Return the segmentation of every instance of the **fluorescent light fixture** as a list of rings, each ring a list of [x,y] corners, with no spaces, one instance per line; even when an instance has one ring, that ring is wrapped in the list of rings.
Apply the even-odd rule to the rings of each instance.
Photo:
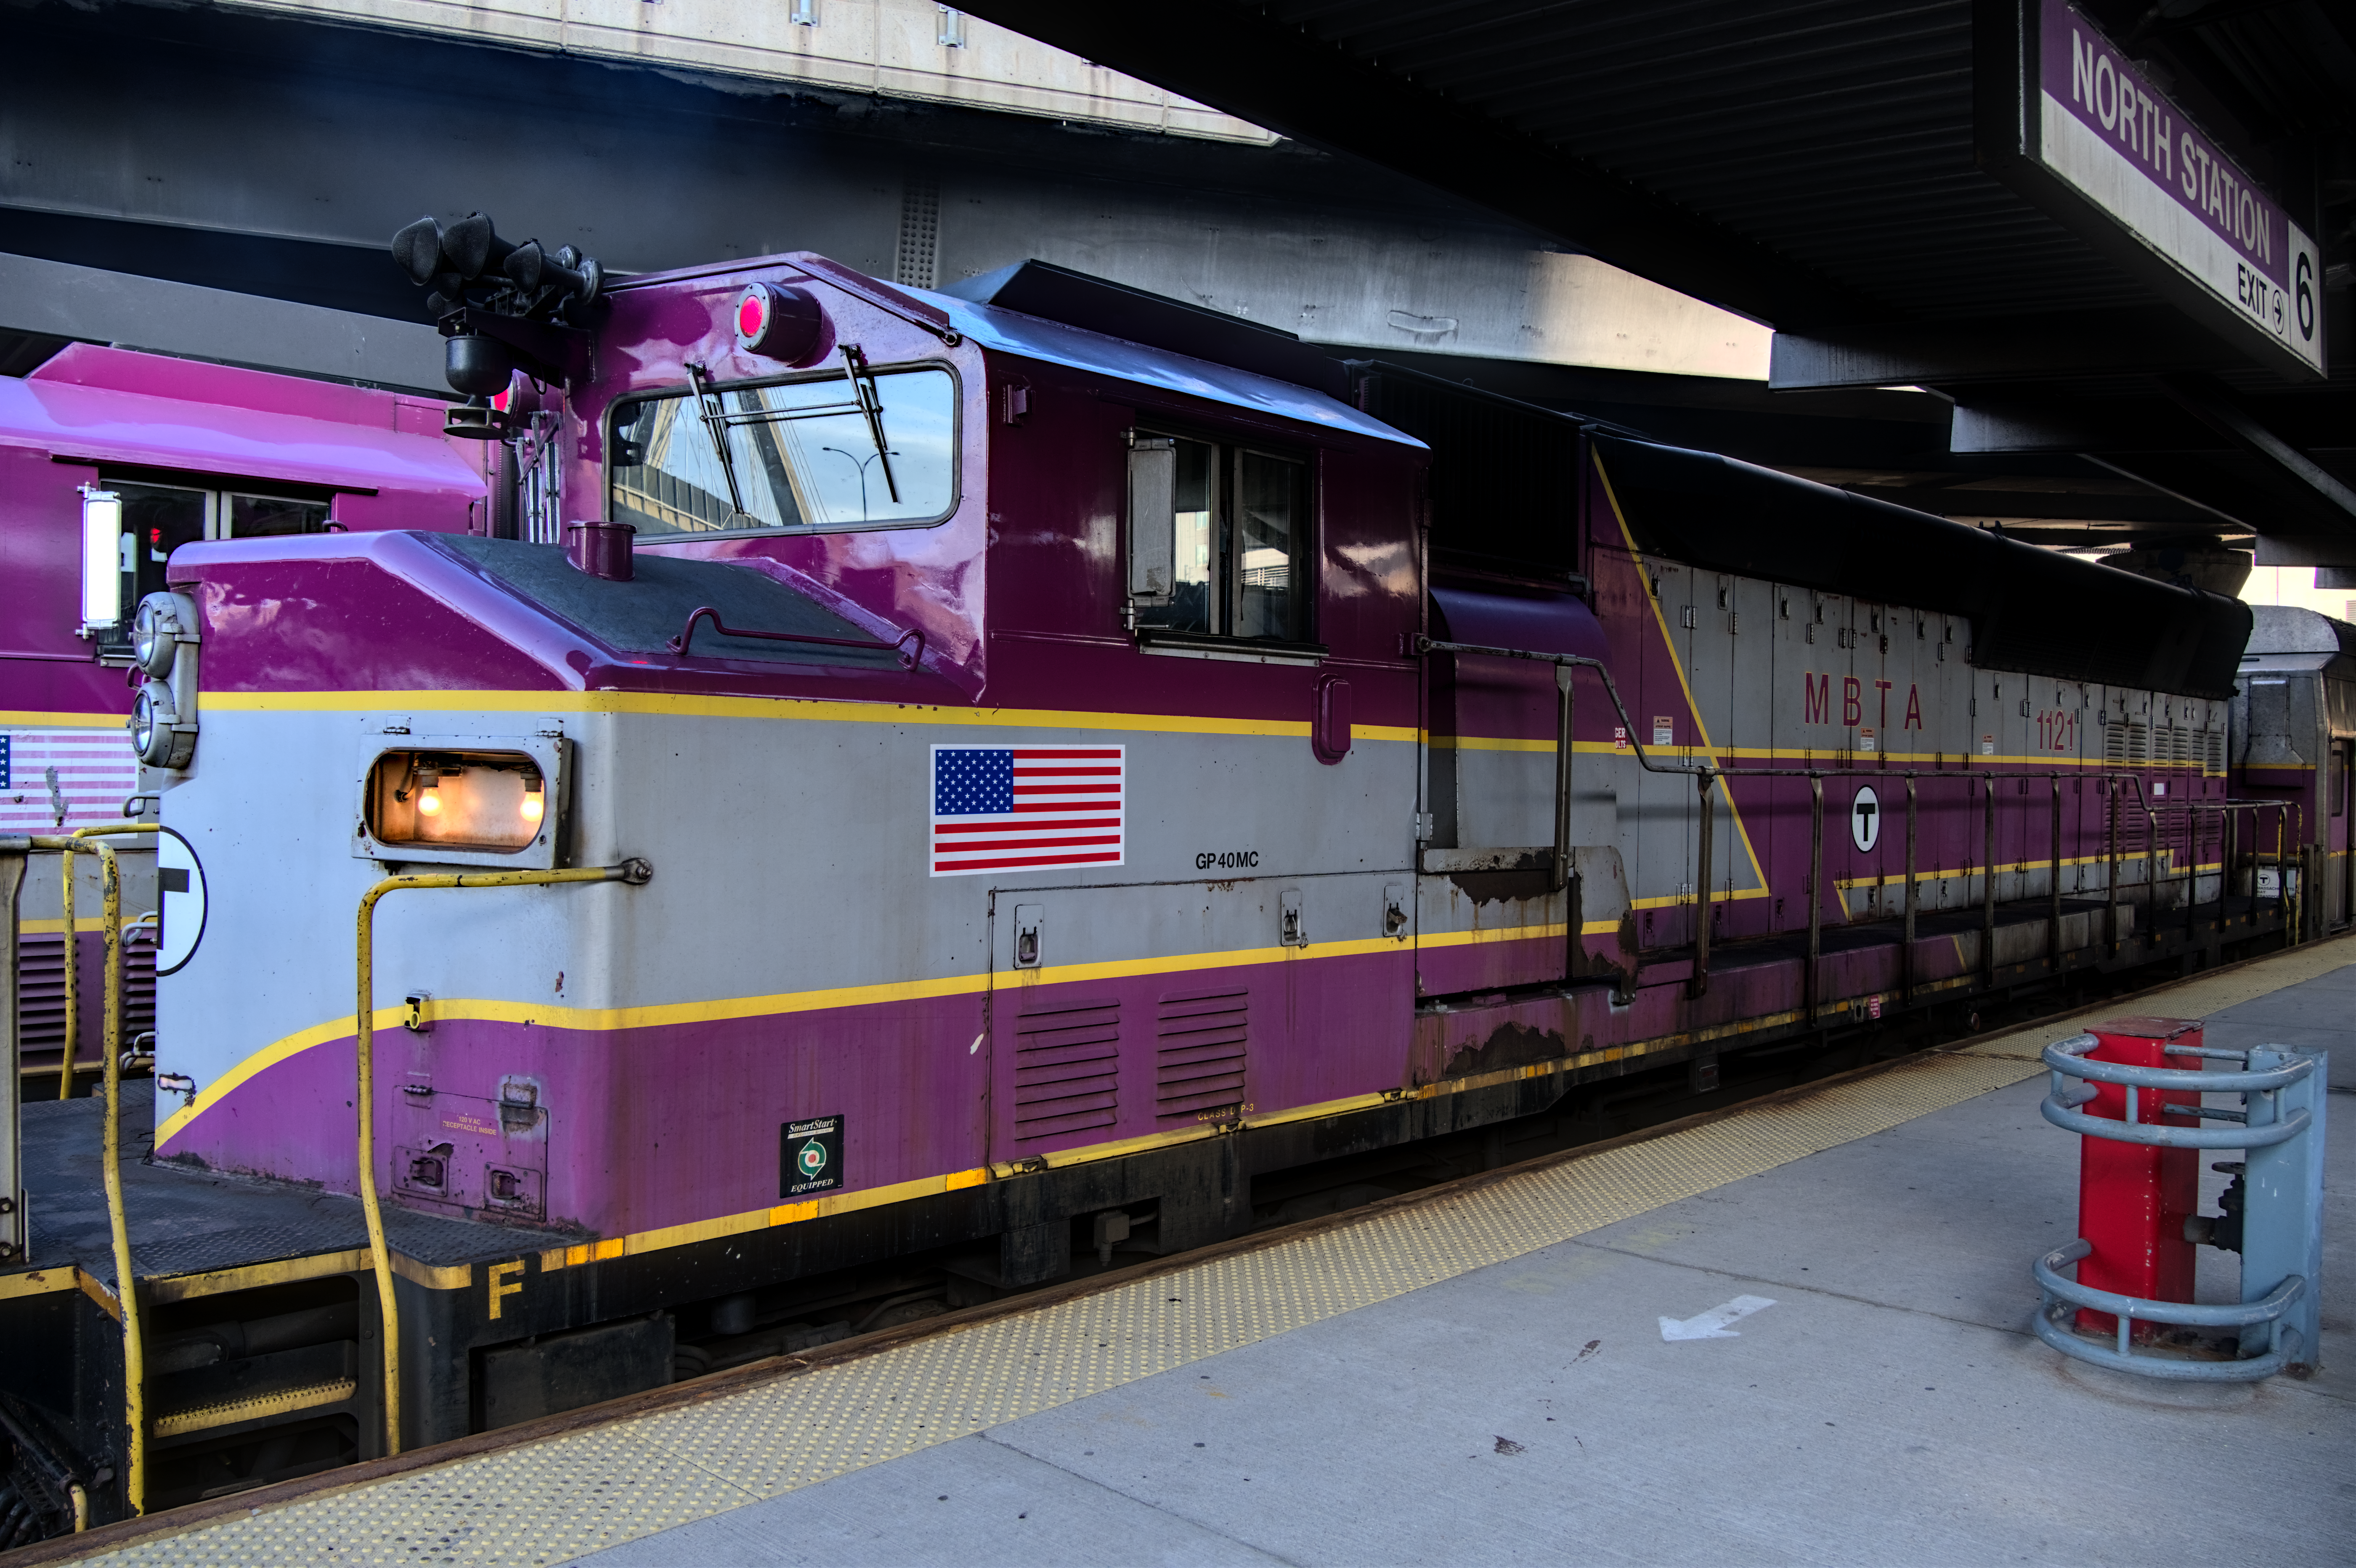
[[[81,588],[81,624],[86,631],[118,624],[123,617],[123,555],[122,501],[116,493],[86,485],[81,487],[83,516]]]

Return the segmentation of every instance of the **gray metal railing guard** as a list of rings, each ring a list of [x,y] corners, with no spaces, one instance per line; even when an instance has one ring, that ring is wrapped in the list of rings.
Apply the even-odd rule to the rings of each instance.
[[[2031,1271],[2042,1295],[2032,1327],[2041,1341],[2075,1359],[2137,1374],[2184,1381],[2251,1381],[2272,1375],[2298,1359],[2305,1347],[2301,1331],[2284,1321],[2309,1286],[2304,1275],[2289,1275],[2260,1301],[2209,1306],[2134,1297],[2065,1280],[2057,1272],[2091,1255],[2092,1244],[2081,1237],[2039,1258]],[[2046,1121],[2069,1132],[2147,1147],[2251,1150],[2284,1144],[2308,1131],[2313,1118],[2304,1108],[2282,1117],[2273,1096],[2313,1074],[2315,1061],[2302,1056],[2278,1068],[2221,1072],[2087,1061],[2084,1054],[2101,1046],[2095,1035],[2083,1033],[2046,1046],[2040,1055],[2051,1072],[2050,1091],[2040,1108]],[[2216,1361],[2180,1361],[2132,1353],[2132,1325],[2137,1321],[2194,1328],[2243,1328],[2271,1324],[2267,1350],[2258,1357]],[[2137,1122],[2139,1092],[2241,1093],[2247,1110],[2207,1115],[2244,1117],[2244,1124],[2213,1130]],[[2075,1308],[2112,1314],[2116,1320],[2116,1349],[2104,1350],[2076,1336],[2056,1320],[2063,1311]],[[2126,1121],[2087,1115],[2072,1108],[2094,1098],[2096,1082],[2126,1089]],[[2243,1061],[2246,1070],[2249,1052],[2202,1048],[2175,1053]],[[2253,1096],[2266,1096],[2271,1117],[2254,1121]],[[2162,1114],[2200,1115],[2202,1106],[2169,1106]]]
[[[2274,1093],[2308,1076],[2314,1063],[2303,1059],[2280,1069],[2234,1072],[2145,1067],[2085,1060],[2084,1053],[2099,1047],[2097,1037],[2084,1033],[2047,1046],[2040,1055],[2051,1070],[2051,1087],[2040,1110],[2045,1120],[2066,1131],[2151,1147],[2244,1149],[2275,1146],[2300,1135],[2312,1120],[2306,1111],[2252,1124],[2244,1113],[2205,1112],[2199,1106],[2168,1106],[2162,1114],[2216,1116],[2241,1124],[2222,1128],[2176,1127],[2137,1121],[2138,1095],[2144,1090],[2203,1093]],[[2090,1116],[2073,1108],[2095,1097],[2094,1083],[2107,1083],[2126,1089],[2126,1120]],[[2065,1077],[2085,1081],[2080,1089],[2064,1083]],[[2205,1051],[2203,1055],[2238,1057],[2243,1053]]]
[[[2040,1257],[2032,1269],[2043,1296],[2032,1327],[2041,1341],[2078,1360],[2136,1374],[2183,1381],[2251,1381],[2273,1375],[2298,1357],[2303,1336],[2283,1320],[2308,1287],[2304,1276],[2291,1275],[2261,1301],[2219,1306],[2160,1302],[2118,1295],[2062,1278],[2058,1271],[2090,1255],[2092,1244],[2080,1238]],[[2213,1361],[2182,1361],[2134,1354],[2128,1348],[2135,1320],[2196,1328],[2241,1328],[2264,1323],[2273,1326],[2267,1353],[2255,1358]],[[2061,1312],[2079,1309],[2106,1312],[2117,1318],[2116,1349],[2105,1349],[2080,1339],[2055,1320]]]

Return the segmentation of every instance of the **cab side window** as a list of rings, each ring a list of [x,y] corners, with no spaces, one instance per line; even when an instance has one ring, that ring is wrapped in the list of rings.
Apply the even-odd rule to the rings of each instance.
[[[102,656],[121,658],[129,655],[131,617],[143,596],[165,587],[169,556],[181,545],[199,540],[252,538],[322,532],[331,525],[328,499],[262,495],[112,478],[99,485],[83,487],[84,531],[95,525],[118,531],[119,558],[114,572],[96,564],[106,552],[86,546],[84,571],[100,571],[116,581],[84,584],[84,635],[93,640]]]
[[[1308,471],[1301,460],[1242,446],[1141,430],[1130,432],[1129,477],[1129,603],[1132,624],[1148,641],[1156,634],[1299,643],[1310,636]]]

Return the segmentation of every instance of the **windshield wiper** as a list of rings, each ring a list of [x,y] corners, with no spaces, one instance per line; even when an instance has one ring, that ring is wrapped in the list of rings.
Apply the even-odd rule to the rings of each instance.
[[[726,432],[731,426],[768,424],[839,416],[854,412],[862,416],[893,503],[901,502],[884,421],[884,409],[873,371],[859,344],[843,344],[844,375],[852,391],[851,400],[787,409],[758,406],[730,413],[711,384],[705,366],[692,362],[686,366],[700,413],[724,475],[736,517],[746,517]]]
[[[685,366],[697,401],[700,418],[705,426],[727,486],[733,512],[726,527],[739,527],[738,519],[757,526],[745,511],[727,433],[729,420],[717,392],[712,389],[704,365],[691,362]]]
[[[891,500],[896,505],[901,499],[891,464],[884,423],[882,403],[873,375],[859,344],[843,345],[847,380],[851,380],[860,410],[864,416]]]

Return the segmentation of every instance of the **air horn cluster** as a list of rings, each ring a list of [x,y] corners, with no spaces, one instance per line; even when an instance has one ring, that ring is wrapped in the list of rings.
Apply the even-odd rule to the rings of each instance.
[[[542,380],[562,380],[573,353],[567,338],[577,344],[605,280],[599,262],[567,244],[551,254],[534,239],[518,245],[498,237],[491,219],[477,211],[445,228],[428,216],[402,228],[391,240],[391,255],[416,285],[430,289],[426,303],[447,339],[445,376],[454,389],[477,402],[505,390],[519,368]],[[479,417],[461,421],[455,411],[449,432],[490,439],[504,427],[495,411],[481,406]]]
[[[399,229],[391,243],[393,256],[416,285],[433,288],[426,304],[437,317],[469,303],[508,314],[541,319],[570,318],[573,310],[594,300],[604,285],[599,261],[567,244],[549,255],[535,239],[518,245],[498,237],[490,219],[477,211],[445,229],[426,216]]]

